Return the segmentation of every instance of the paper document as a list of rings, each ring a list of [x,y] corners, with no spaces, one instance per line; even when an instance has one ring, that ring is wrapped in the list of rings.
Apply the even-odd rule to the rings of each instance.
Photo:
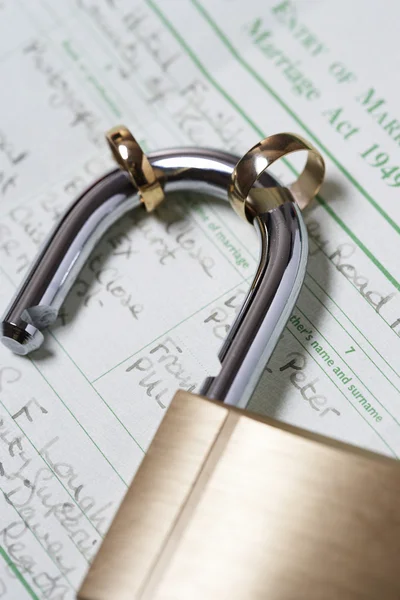
[[[113,165],[103,133],[115,124],[126,124],[146,151],[178,146],[214,147],[241,155],[262,138],[283,131],[298,133],[318,148],[326,160],[327,179],[313,207],[304,213],[310,240],[309,268],[296,308],[250,403],[251,410],[393,457],[400,457],[400,108],[398,33],[400,4],[392,0],[383,8],[375,2],[337,0],[142,0],[63,0],[0,0],[0,309],[4,310],[51,227],[76,195]],[[198,391],[203,379],[216,368],[218,351],[244,298],[258,262],[258,242],[253,228],[238,219],[229,206],[191,194],[171,197],[154,215],[134,211],[107,232],[78,278],[54,326],[45,333],[45,346],[30,357],[19,357],[0,346],[0,599],[72,600],[177,388]],[[293,179],[293,161],[280,164],[276,173],[285,183]]]

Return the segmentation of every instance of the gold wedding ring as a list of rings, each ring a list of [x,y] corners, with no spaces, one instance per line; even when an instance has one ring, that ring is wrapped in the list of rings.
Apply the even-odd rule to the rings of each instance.
[[[232,174],[229,192],[230,199],[234,209],[243,219],[252,221],[255,216],[272,209],[289,200],[295,200],[301,209],[304,209],[318,192],[324,178],[325,170],[324,160],[318,151],[301,137],[290,133],[281,133],[266,138],[249,150],[238,162]],[[264,171],[273,163],[279,159],[297,151],[307,151],[308,155],[306,165],[296,181],[287,187],[272,187],[268,188],[255,186],[256,182]]]
[[[164,199],[164,192],[148,159],[131,133],[125,126],[121,125],[109,130],[106,134],[106,138],[114,158],[119,165],[128,173],[132,182],[137,188],[142,201],[148,212],[154,211]]]

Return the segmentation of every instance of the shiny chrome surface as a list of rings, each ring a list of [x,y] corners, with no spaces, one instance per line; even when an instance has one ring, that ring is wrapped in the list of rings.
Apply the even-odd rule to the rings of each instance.
[[[219,354],[221,369],[217,377],[206,380],[199,393],[212,399],[221,400],[228,404],[242,408],[246,406],[287,322],[296,302],[305,275],[308,252],[308,241],[306,229],[298,207],[293,202],[287,202],[279,207],[262,215],[253,221],[261,237],[261,252],[259,268],[243,307],[236,320]]]
[[[231,404],[244,406],[250,396],[294,305],[305,273],[307,252],[307,238],[299,210],[285,192],[286,202],[252,220],[260,239],[260,265],[247,298],[220,356],[222,364],[220,375],[205,382],[202,393]],[[59,309],[78,274],[98,240],[109,227],[125,213],[140,206],[140,199],[126,172],[117,169],[109,173],[93,185],[74,202],[57,225],[42,249],[3,318],[1,336],[2,342],[17,354],[26,354],[39,347],[43,340],[41,330],[55,321]],[[204,149],[183,148],[149,154],[148,159],[166,193],[179,190],[192,190],[226,200],[231,177],[238,158],[227,153]],[[267,187],[280,185],[265,171],[259,176],[258,184]]]

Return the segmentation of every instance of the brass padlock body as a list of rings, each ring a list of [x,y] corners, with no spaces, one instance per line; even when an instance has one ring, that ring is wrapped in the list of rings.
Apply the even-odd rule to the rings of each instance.
[[[400,550],[400,465],[396,461],[266,419],[184,392],[178,391],[125,498],[79,594],[79,600],[334,600],[398,600],[400,596],[400,572],[398,565]]]

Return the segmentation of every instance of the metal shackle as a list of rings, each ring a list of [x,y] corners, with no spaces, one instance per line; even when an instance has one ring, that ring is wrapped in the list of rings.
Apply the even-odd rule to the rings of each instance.
[[[149,211],[155,209],[171,191],[194,191],[232,202],[235,210],[255,227],[260,243],[260,260],[254,279],[241,309],[219,354],[221,366],[218,376],[205,380],[200,394],[240,407],[246,406],[296,302],[305,274],[308,253],[307,234],[298,204],[304,206],[317,192],[324,177],[324,162],[319,153],[300,137],[292,134],[277,134],[260,142],[241,158],[225,152],[199,148],[180,148],[163,150],[145,155],[127,128],[120,126],[107,133],[107,140],[120,167],[106,174],[78,197],[66,211],[44,244],[11,302],[2,320],[0,333],[3,344],[16,354],[27,354],[40,346],[43,340],[42,330],[53,323],[63,302],[94,247],[108,228],[126,213],[144,204]],[[265,169],[280,157],[300,150],[308,151],[308,159],[303,172],[297,181],[288,188],[283,187]]]

